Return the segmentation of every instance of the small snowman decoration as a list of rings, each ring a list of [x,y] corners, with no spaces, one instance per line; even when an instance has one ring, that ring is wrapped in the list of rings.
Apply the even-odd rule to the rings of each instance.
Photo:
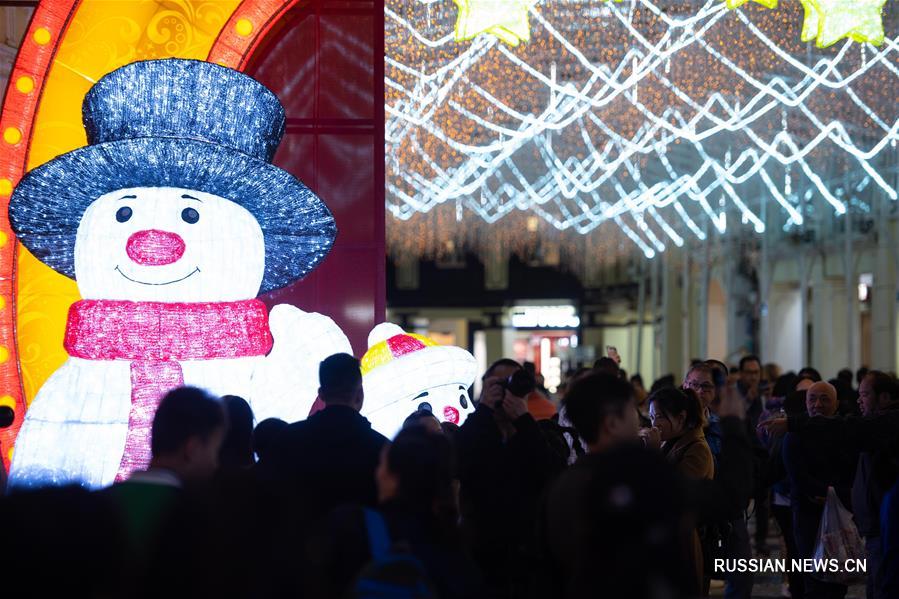
[[[69,358],[43,385],[29,409],[17,438],[9,482],[16,487],[75,482],[95,489],[122,480],[150,463],[150,429],[158,402],[166,391],[183,384],[199,386],[218,394],[238,394],[248,399],[258,420],[274,416],[290,421],[306,418],[316,397],[318,363],[330,354],[353,351],[345,335],[330,318],[284,304],[269,311],[256,296],[299,280],[323,261],[337,235],[334,219],[327,207],[299,180],[271,163],[286,126],[283,108],[274,94],[252,78],[222,66],[199,61],[172,59],[136,62],[115,70],[94,85],[83,100],[83,117],[89,145],[60,156],[28,173],[17,186],[9,206],[10,220],[20,242],[45,264],[76,280],[82,299],[70,308],[64,342]]]
[[[476,376],[477,366],[475,358],[466,350],[453,346],[443,346],[422,335],[404,332],[399,326],[389,323],[382,323],[373,328],[368,337],[369,348],[361,360],[364,397],[362,412],[376,430],[389,438],[393,438],[409,415],[418,410],[428,410],[440,421],[461,425],[467,416],[475,410],[467,393]]]

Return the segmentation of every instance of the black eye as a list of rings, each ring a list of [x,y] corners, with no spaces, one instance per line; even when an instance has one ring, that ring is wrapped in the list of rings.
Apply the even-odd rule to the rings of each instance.
[[[460,395],[460,402],[461,406],[463,409],[467,409],[468,405],[468,401],[466,395]]]
[[[432,407],[429,403],[425,402],[422,402],[418,407],[418,411],[422,411],[433,412]]]
[[[197,223],[200,217],[199,212],[193,208],[186,208],[182,211],[181,216],[182,220],[190,224],[194,224]]]
[[[117,210],[116,215],[116,219],[119,223],[123,223],[129,220],[132,216],[133,212],[131,208],[127,206],[122,206]]]

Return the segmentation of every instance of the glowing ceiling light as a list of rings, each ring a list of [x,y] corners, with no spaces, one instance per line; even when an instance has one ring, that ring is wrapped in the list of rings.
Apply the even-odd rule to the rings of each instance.
[[[813,192],[841,215],[848,208],[822,175],[833,157],[844,161],[851,186],[867,180],[891,199],[899,198],[887,153],[899,137],[899,119],[888,109],[899,90],[896,41],[884,37],[882,49],[867,47],[859,62],[849,42],[828,56],[809,61],[776,39],[782,28],[763,27],[751,19],[776,12],[727,11],[723,1],[710,0],[694,12],[679,17],[650,0],[605,4],[600,13],[587,1],[542,2],[541,12],[531,11],[531,43],[512,50],[492,36],[479,36],[469,44],[454,44],[445,27],[416,18],[416,1],[387,7],[388,32],[404,42],[388,44],[387,77],[388,210],[402,221],[450,202],[492,224],[519,209],[529,210],[559,230],[589,233],[604,223],[614,223],[648,256],[664,249],[660,236],[680,245],[688,235],[704,241],[703,219],[719,232],[726,231],[726,210],[732,209],[757,232],[765,231],[758,206],[773,199],[788,223],[802,224],[798,198]],[[855,39],[877,40],[872,23],[881,24],[877,0],[849,3],[836,0],[805,0],[815,3],[815,34],[831,17]],[[708,92],[684,79],[686,73],[705,73],[696,56],[707,61],[708,71],[725,70],[733,83]],[[712,35],[726,26],[753,44],[752,54],[738,52]],[[760,74],[752,59],[761,47],[785,70]],[[613,28],[629,36],[626,44],[608,48],[584,42],[610,36]],[[871,76],[880,76],[889,104],[861,91]],[[646,29],[646,15],[664,30]],[[722,139],[734,150],[723,155]],[[671,97],[665,104],[657,100],[661,92]],[[725,205],[711,209],[720,196]]]

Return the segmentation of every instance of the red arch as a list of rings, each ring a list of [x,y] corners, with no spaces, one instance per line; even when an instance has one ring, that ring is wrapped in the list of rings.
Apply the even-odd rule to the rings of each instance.
[[[278,20],[301,0],[243,0],[222,29],[207,57],[207,61],[216,62],[235,69],[243,71],[255,50]],[[238,22],[244,19],[252,25],[252,30],[246,35],[238,34]]]
[[[15,305],[17,244],[8,219],[8,207],[12,188],[18,183],[26,168],[36,112],[53,59],[81,0],[43,0],[36,8],[19,51],[7,84],[0,121],[0,130],[3,134],[0,156],[0,236],[5,236],[6,242],[0,249],[0,298],[4,301],[0,312],[0,345],[8,350],[8,357],[0,366],[0,396],[11,396],[17,413],[13,425],[0,431],[0,445],[3,449],[3,464],[9,468],[9,450],[22,423],[26,408],[16,345],[16,309]],[[6,138],[6,133],[10,128],[19,131],[20,139],[12,145]],[[33,86],[30,90],[19,82],[27,83],[27,78],[31,79]]]
[[[0,137],[9,128],[18,129],[22,138],[11,144],[0,138],[0,238],[5,235],[7,242],[0,246],[0,339],[0,345],[8,350],[8,357],[0,366],[0,396],[11,396],[17,413],[13,426],[0,431],[0,445],[3,449],[3,463],[9,467],[8,448],[12,446],[26,412],[15,334],[16,244],[8,218],[8,207],[11,191],[25,172],[32,135],[33,123],[47,76],[60,43],[82,0],[41,0],[33,15],[7,84],[0,124]],[[239,70],[245,70],[253,54],[279,20],[301,0],[243,0],[223,27],[206,59]],[[383,184],[375,199],[380,231],[371,244],[380,264],[377,274],[376,292],[372,319],[375,323],[383,320],[384,309],[383,220]],[[382,132],[377,138],[383,148],[383,111],[372,122],[373,130]],[[21,77],[30,77],[34,87],[25,93],[16,85]],[[376,166],[375,178],[383,180],[383,149]],[[376,60],[374,67],[375,80],[383,83],[383,69]],[[47,30],[51,37],[41,44],[34,34],[41,29]],[[251,25],[248,31],[243,18]],[[382,36],[378,41],[382,51]]]

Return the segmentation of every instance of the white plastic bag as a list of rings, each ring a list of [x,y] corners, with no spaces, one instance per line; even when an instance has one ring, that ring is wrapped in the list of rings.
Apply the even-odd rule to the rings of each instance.
[[[865,560],[865,547],[854,523],[851,512],[844,507],[833,487],[828,487],[828,492],[818,531],[817,540],[813,557],[816,562],[827,564],[824,568],[816,568],[813,577],[826,582],[848,584],[864,579],[864,572],[857,572],[852,568],[846,569],[847,560]]]

